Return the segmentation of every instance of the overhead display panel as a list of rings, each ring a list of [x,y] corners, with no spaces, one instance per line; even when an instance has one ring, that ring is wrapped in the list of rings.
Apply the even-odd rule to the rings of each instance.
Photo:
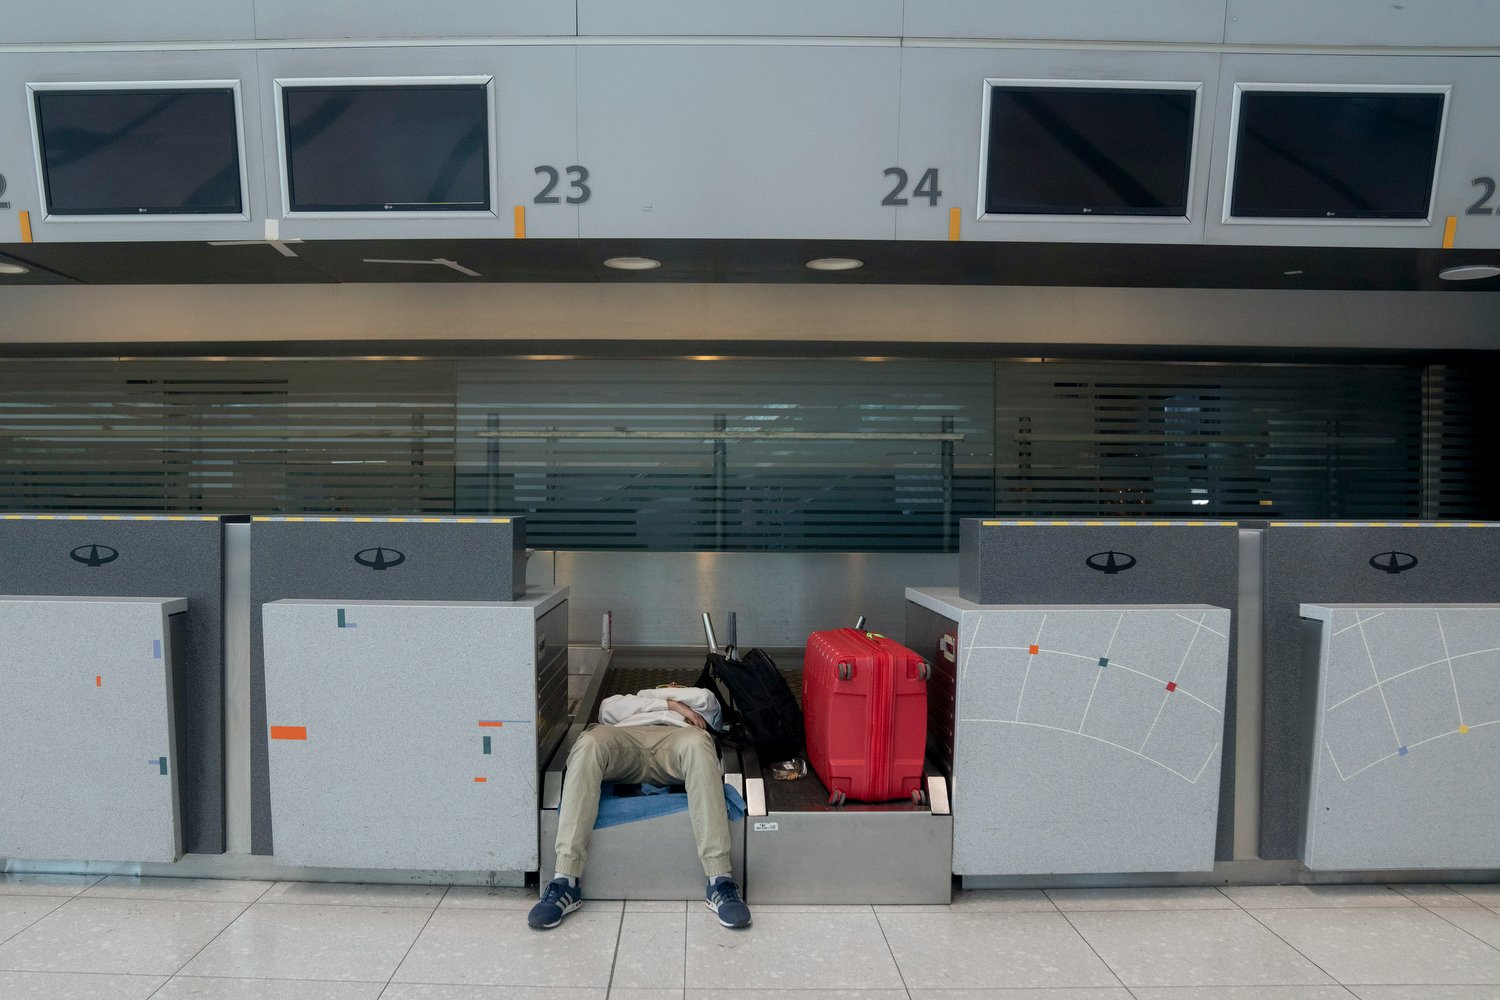
[[[981,177],[981,217],[1028,216],[1088,217],[1111,216],[1186,218],[1192,182],[1199,86],[1195,84],[1046,82],[986,80]]]
[[[185,82],[154,84],[29,84],[38,164],[48,217],[180,216],[243,217],[246,203],[237,82]]]
[[[383,215],[490,212],[492,148],[489,78],[469,78],[452,80],[356,81],[278,81],[286,212],[291,213],[359,213]]]
[[[1332,85],[1296,87],[1242,84],[1237,87],[1226,220],[1365,220],[1426,222],[1430,215],[1447,102],[1447,87],[1383,88]]]

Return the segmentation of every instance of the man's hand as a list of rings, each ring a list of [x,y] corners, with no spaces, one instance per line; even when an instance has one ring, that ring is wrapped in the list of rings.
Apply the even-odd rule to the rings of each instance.
[[[708,727],[704,718],[693,709],[685,704],[668,699],[667,703],[668,709],[683,717],[690,725],[706,731]]]

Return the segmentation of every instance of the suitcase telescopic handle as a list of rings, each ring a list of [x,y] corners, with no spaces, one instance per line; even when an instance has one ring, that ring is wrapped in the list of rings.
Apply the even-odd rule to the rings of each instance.
[[[855,631],[862,631],[865,629],[866,621],[866,616],[860,615],[853,627]]]
[[[702,614],[703,623],[708,651],[713,654],[718,654],[719,650],[711,619],[710,612],[705,610]]]

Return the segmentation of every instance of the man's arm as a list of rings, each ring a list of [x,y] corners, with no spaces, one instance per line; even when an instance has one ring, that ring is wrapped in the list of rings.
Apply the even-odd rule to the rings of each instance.
[[[708,726],[703,716],[686,704],[669,699],[666,703],[668,709],[684,718],[688,724],[701,730],[707,730]]]

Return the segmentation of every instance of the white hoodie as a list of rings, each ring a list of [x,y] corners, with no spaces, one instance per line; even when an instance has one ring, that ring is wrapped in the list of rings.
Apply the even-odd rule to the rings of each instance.
[[[702,717],[711,729],[719,729],[721,722],[721,710],[716,695],[705,689],[690,687],[668,687],[641,690],[636,695],[615,695],[604,699],[599,710],[599,721],[605,724],[624,727],[664,724],[684,727],[691,724],[684,717],[668,708],[668,700],[678,702],[692,709]]]

